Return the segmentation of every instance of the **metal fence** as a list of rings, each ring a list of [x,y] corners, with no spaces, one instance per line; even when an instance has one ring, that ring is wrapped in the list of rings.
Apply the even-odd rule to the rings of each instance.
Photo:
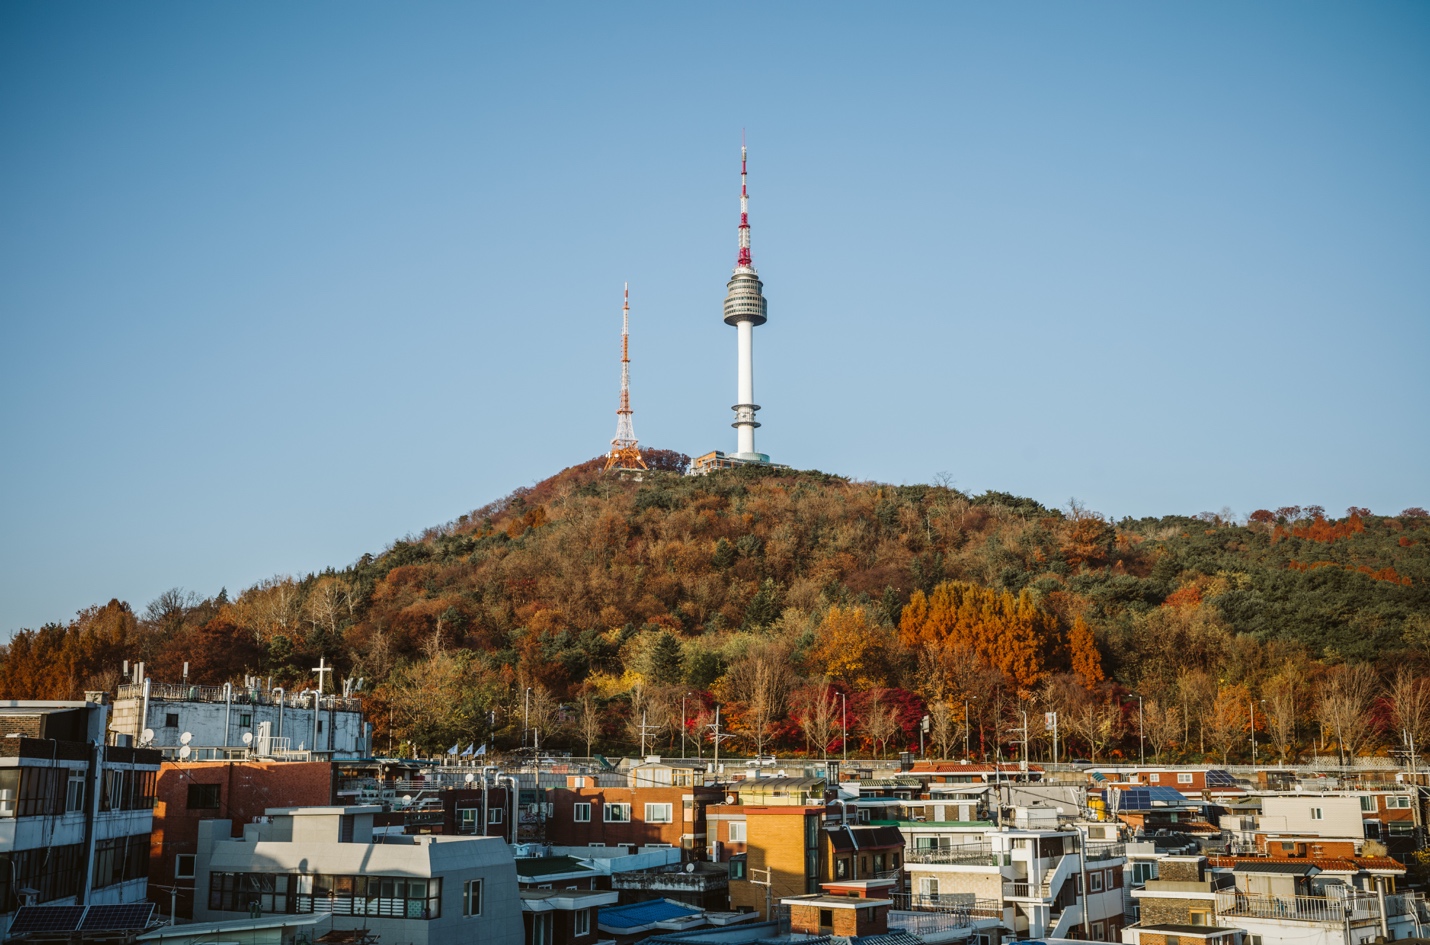
[[[1106,843],[1086,846],[1085,859],[1089,862],[1112,859],[1126,856],[1126,843]]]
[[[1003,894],[1004,898],[1025,899],[1050,899],[1051,895],[1049,888],[1046,884],[1022,882],[1003,882]]]
[[[995,900],[973,900],[966,894],[926,895],[914,893],[893,893],[886,896],[894,901],[893,909],[898,910],[950,914],[961,916],[965,918],[1001,918],[1003,914],[1002,904]]]
[[[942,848],[906,849],[904,858],[907,864],[976,865],[990,866],[997,865],[997,857],[988,845],[967,845],[958,847]]]

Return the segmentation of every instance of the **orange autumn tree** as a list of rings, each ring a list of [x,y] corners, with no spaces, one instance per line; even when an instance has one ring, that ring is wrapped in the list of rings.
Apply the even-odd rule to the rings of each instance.
[[[1080,677],[1085,687],[1092,688],[1103,682],[1106,678],[1102,665],[1101,656],[1091,629],[1082,616],[1077,616],[1074,621],[1068,637],[1071,668],[1074,674]]]
[[[901,615],[900,636],[905,646],[936,648],[949,646],[971,650],[979,659],[1009,675],[1019,690],[1032,690],[1048,676],[1047,654],[1061,647],[1056,616],[1039,608],[1027,590],[1018,595],[957,581],[938,584],[929,595],[916,590]]]

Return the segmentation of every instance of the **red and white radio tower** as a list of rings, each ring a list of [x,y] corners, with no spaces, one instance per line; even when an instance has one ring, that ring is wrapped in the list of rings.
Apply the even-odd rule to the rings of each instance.
[[[629,390],[629,354],[628,347],[629,325],[629,290],[626,282],[625,287],[623,307],[621,392],[617,431],[611,442],[611,448],[607,455],[606,470],[644,470],[648,468],[641,455],[633,429]]]

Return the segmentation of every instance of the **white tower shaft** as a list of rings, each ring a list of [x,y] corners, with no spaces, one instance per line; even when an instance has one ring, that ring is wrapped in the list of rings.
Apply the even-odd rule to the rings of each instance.
[[[737,403],[733,406],[737,436],[736,459],[767,463],[768,457],[755,451],[756,412],[761,408],[754,402],[753,383],[753,327],[764,324],[767,319],[767,304],[762,292],[762,284],[753,266],[750,247],[750,228],[748,214],[747,164],[745,148],[742,143],[740,217],[737,263],[727,287],[727,295],[724,305],[724,322],[737,328],[738,359],[737,370]]]

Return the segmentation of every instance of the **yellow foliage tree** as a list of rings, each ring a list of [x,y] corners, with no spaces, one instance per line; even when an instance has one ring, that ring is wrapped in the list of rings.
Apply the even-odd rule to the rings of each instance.
[[[870,622],[867,612],[860,606],[843,607],[835,605],[829,609],[816,631],[816,642],[810,654],[810,660],[816,672],[841,681],[852,688],[860,690],[882,687],[887,676],[888,664],[887,655],[893,641],[883,628]]]

